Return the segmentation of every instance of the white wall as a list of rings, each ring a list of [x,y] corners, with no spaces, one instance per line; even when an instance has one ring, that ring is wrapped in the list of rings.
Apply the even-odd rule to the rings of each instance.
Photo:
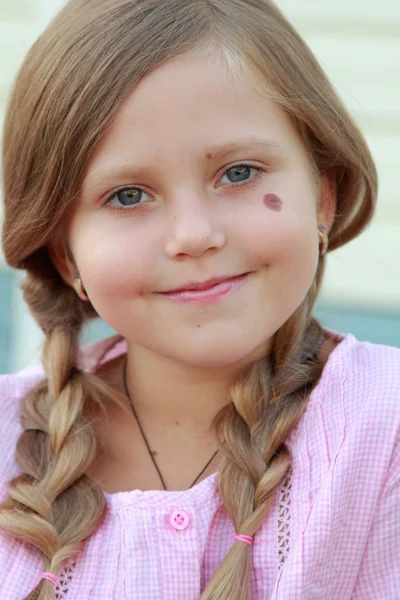
[[[400,3],[396,0],[381,0],[377,2],[367,2],[363,0],[336,0],[332,2],[322,2],[318,0],[279,0],[279,4],[306,40],[322,64],[366,136],[377,164],[380,177],[380,189],[376,218],[370,228],[356,240],[329,256],[323,296],[327,301],[400,311],[400,200],[398,177],[400,166]]]
[[[400,3],[396,0],[382,0],[375,2],[360,0],[336,0],[330,3],[319,0],[278,0],[279,5],[307,41],[332,79],[342,97],[365,133],[377,163],[380,175],[380,194],[375,222],[360,238],[329,256],[323,298],[327,301],[386,310],[400,310],[400,278],[398,264],[400,260],[400,196],[397,178],[400,167]],[[0,120],[11,82],[18,66],[33,41],[62,4],[64,0],[0,0]],[[41,337],[21,302],[20,293],[16,291],[14,318],[17,325],[14,346],[14,369],[37,359],[37,348]]]

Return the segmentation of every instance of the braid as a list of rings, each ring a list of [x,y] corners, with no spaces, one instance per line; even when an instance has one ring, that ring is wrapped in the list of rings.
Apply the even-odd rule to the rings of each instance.
[[[231,391],[229,404],[222,409],[214,420],[214,427],[220,444],[227,456],[221,464],[219,476],[219,489],[224,505],[237,533],[253,536],[263,523],[275,497],[275,492],[290,468],[291,458],[285,440],[298,423],[304,411],[310,393],[322,373],[323,365],[318,355],[325,337],[320,326],[310,315],[318,287],[318,277],[304,302],[296,312],[274,336],[270,356],[253,364],[234,385]],[[217,569],[202,595],[202,600],[250,600],[250,548],[247,544],[235,543]]]
[[[76,368],[76,354],[80,330],[85,317],[82,304],[73,291],[65,286],[60,278],[40,279],[30,273],[23,286],[25,297],[33,314],[46,334],[43,350],[43,362],[47,378],[28,393],[23,402],[21,419],[24,430],[17,443],[16,459],[23,473],[8,484],[9,497],[0,507],[0,527],[9,534],[35,546],[43,554],[44,570],[56,574],[64,560],[79,554],[84,542],[100,525],[105,509],[105,498],[100,486],[84,474],[94,459],[96,452],[96,439],[87,415],[98,413],[102,395],[106,389],[95,377],[84,373]],[[42,580],[24,600],[53,600],[55,588],[46,580]]]

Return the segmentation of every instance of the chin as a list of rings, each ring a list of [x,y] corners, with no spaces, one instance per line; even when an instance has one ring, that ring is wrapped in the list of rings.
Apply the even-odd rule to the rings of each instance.
[[[255,348],[239,348],[237,345],[228,347],[224,343],[224,347],[219,347],[215,343],[211,348],[201,349],[199,347],[191,349],[181,355],[179,362],[198,368],[222,368],[231,367],[237,364],[238,365],[250,358]]]

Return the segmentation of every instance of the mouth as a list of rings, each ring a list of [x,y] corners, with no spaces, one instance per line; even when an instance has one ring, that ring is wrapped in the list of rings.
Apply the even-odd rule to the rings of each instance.
[[[179,287],[163,292],[159,294],[170,300],[192,303],[208,303],[213,302],[239,289],[246,281],[250,273],[246,273],[236,276],[232,276],[215,278],[202,282],[189,282]]]

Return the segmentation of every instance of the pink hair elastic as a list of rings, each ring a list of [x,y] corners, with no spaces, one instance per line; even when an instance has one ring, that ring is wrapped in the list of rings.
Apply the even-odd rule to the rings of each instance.
[[[252,545],[253,543],[253,539],[251,536],[243,535],[238,535],[234,537],[235,542],[236,541],[241,541],[249,545]]]
[[[48,572],[44,572],[41,577],[41,579],[45,579],[49,581],[54,585],[56,585],[57,579],[56,575],[53,574]]]

